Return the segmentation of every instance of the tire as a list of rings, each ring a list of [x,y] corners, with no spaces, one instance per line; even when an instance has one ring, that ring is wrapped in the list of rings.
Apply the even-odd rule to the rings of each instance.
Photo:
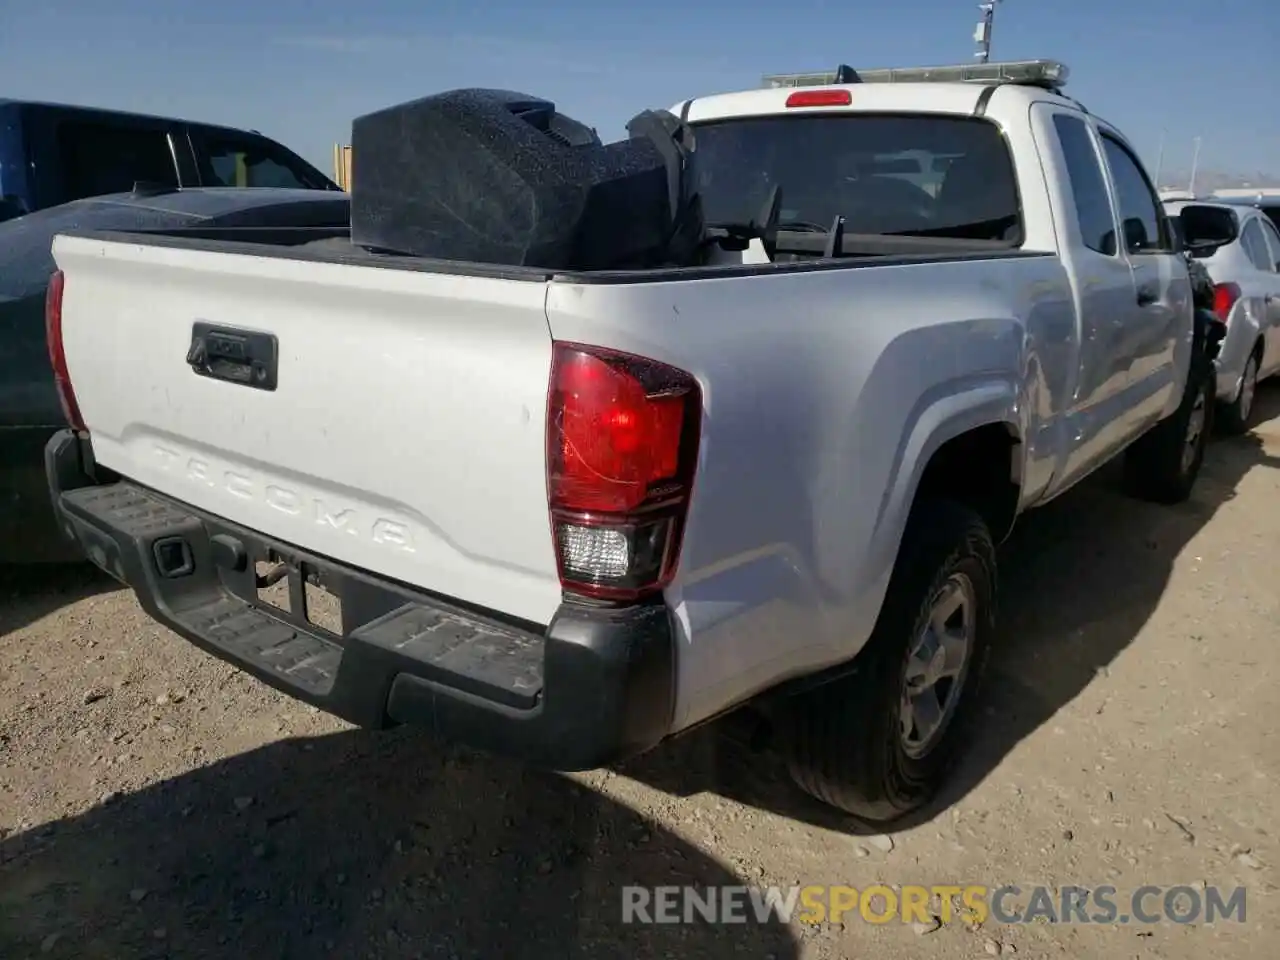
[[[1224,434],[1235,435],[1243,434],[1249,429],[1256,393],[1260,363],[1259,351],[1255,349],[1248,358],[1242,375],[1240,388],[1234,400],[1229,403],[1219,404],[1217,411],[1217,422],[1220,429]]]
[[[791,776],[802,789],[825,803],[871,822],[889,822],[922,807],[935,796],[964,745],[987,661],[995,618],[996,556],[990,532],[975,511],[949,500],[926,500],[914,507],[881,611],[869,641],[854,662],[854,671],[795,697],[787,706],[784,743]],[[924,641],[935,599],[956,588],[967,594],[968,656],[950,688],[938,696],[946,720],[930,744],[914,724],[911,737],[902,727],[903,705],[908,679],[921,677],[920,663],[911,656],[918,643]]]
[[[1188,499],[1200,471],[1214,420],[1215,394],[1212,362],[1197,351],[1182,402],[1176,411],[1132,444],[1124,454],[1125,486],[1129,494],[1139,499],[1165,504],[1179,503]]]

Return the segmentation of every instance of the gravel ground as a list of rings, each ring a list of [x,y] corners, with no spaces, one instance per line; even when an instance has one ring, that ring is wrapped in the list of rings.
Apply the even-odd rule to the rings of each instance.
[[[1193,501],[1171,509],[1121,498],[1111,470],[1030,517],[1003,551],[1003,642],[993,664],[984,724],[951,792],[929,814],[880,836],[804,800],[773,762],[712,727],[618,769],[562,778],[440,744],[416,732],[364,733],[289,700],[188,646],[144,617],[130,595],[83,569],[0,573],[0,957],[152,958],[668,957],[881,958],[1016,956],[1130,958],[1274,957],[1280,906],[1280,758],[1276,572],[1280,564],[1280,389],[1260,393],[1262,425],[1249,436],[1215,442]],[[623,926],[621,885],[876,884],[1114,885],[1123,896],[1145,884],[1246,886],[1247,922],[1210,925],[916,925],[863,923]]]

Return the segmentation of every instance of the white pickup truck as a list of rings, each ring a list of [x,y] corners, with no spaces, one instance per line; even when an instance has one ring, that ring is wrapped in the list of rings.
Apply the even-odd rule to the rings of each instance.
[[[759,90],[693,99],[674,108],[695,130],[699,189],[708,223],[744,224],[781,184],[780,232],[769,256],[687,268],[574,273],[379,255],[340,241],[303,245],[158,233],[59,235],[48,307],[49,348],[71,426],[46,449],[49,484],[63,527],[98,564],[134,589],[148,614],[197,645],[283,690],[361,725],[418,724],[445,737],[566,771],[611,763],[748,703],[773,719],[797,782],[820,799],[869,819],[889,821],[927,801],[958,751],[995,626],[996,547],[1021,513],[1054,498],[1122,452],[1135,494],[1167,503],[1187,498],[1204,455],[1211,365],[1196,342],[1189,274],[1151,183],[1124,136],[1059,92],[1060,64],[986,65],[990,79],[867,75],[777,81]]]

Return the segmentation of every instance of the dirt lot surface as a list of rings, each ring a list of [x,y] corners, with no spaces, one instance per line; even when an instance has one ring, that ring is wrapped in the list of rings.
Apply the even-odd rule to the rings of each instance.
[[[1003,643],[991,671],[985,722],[952,790],[929,815],[880,836],[803,800],[773,762],[707,729],[659,750],[622,770],[562,778],[436,743],[416,732],[364,733],[286,699],[191,647],[145,618],[130,595],[85,571],[8,572],[0,585],[0,957],[157,958],[663,957],[899,958],[935,957],[1274,958],[1280,929],[1280,644],[1280,390],[1260,395],[1264,422],[1251,436],[1215,442],[1193,501],[1171,509],[1121,498],[1111,471],[1030,517],[1003,551]],[[854,913],[843,924],[622,925],[622,885],[876,884],[1113,885],[1120,905],[1143,884],[1246,887],[1245,923],[1075,924],[867,924]]]

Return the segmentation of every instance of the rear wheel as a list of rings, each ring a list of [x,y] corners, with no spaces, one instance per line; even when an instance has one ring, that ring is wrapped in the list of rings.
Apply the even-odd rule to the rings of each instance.
[[[1246,362],[1238,392],[1234,400],[1219,407],[1218,414],[1220,428],[1225,433],[1235,435],[1242,434],[1248,430],[1253,409],[1257,386],[1260,363],[1259,351],[1255,349]]]
[[[912,514],[879,619],[851,674],[798,696],[788,705],[786,746],[791,774],[801,788],[828,804],[870,821],[891,821],[922,806],[934,796],[962,747],[985,666],[994,623],[995,549],[987,527],[975,512],[952,501],[932,500],[919,503]]]
[[[1125,454],[1125,485],[1132,496],[1153,502],[1171,504],[1185,501],[1190,495],[1202,465],[1213,420],[1214,402],[1214,384],[1211,361],[1197,354],[1180,406],[1176,411],[1132,444]]]

